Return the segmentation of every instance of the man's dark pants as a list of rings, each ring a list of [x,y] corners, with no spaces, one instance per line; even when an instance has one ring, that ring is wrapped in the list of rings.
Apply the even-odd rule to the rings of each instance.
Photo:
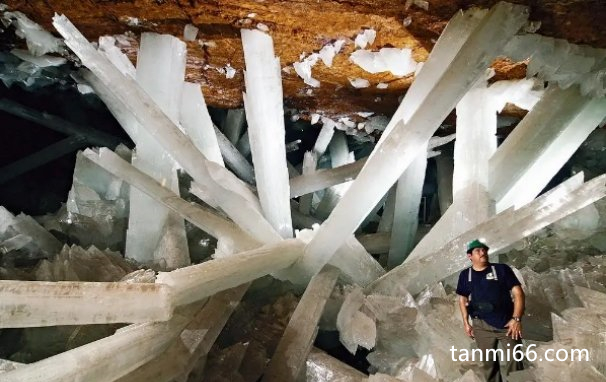
[[[514,361],[514,346],[521,344],[521,340],[514,340],[506,335],[507,329],[496,328],[479,319],[473,318],[473,331],[477,347],[483,351],[483,368],[484,376],[488,382],[502,382],[503,380],[500,371],[499,359],[494,352],[490,352],[490,359],[488,359],[486,351],[490,349],[498,349],[498,342],[502,343],[504,357],[506,357],[508,347],[509,349],[509,358],[506,369],[506,376],[511,372],[524,369],[521,361]],[[520,345],[516,350],[522,351]]]

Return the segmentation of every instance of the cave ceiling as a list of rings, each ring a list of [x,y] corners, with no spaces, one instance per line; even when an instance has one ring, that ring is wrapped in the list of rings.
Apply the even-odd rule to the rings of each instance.
[[[47,0],[43,1],[5,1],[11,9],[21,11],[51,31],[51,19],[54,13],[65,14],[92,41],[100,36],[126,34],[132,36],[131,46],[124,48],[134,62],[136,54],[137,40],[141,32],[168,33],[182,38],[185,25],[192,24],[200,29],[195,41],[188,41],[188,60],[186,80],[201,83],[208,106],[233,109],[242,105],[244,59],[239,34],[240,28],[252,28],[261,23],[267,26],[274,41],[275,51],[281,62],[284,96],[287,107],[330,115],[369,111],[390,115],[397,107],[398,99],[410,85],[413,76],[398,78],[388,72],[370,74],[348,60],[349,54],[355,50],[354,38],[366,28],[373,28],[378,33],[370,49],[377,50],[383,47],[411,48],[415,60],[424,62],[448,20],[458,10],[474,6],[489,7],[497,1],[428,0],[428,10],[414,4],[406,8],[405,1],[374,0],[322,1],[317,0],[279,1],[267,0],[231,1],[157,0],[98,0],[92,1]],[[606,30],[602,27],[606,18],[606,2],[602,0],[527,0],[514,2],[530,5],[532,21],[540,21],[540,28],[537,33],[599,48],[606,48]],[[319,51],[324,45],[338,39],[346,40],[341,52],[335,56],[332,68],[319,61],[312,69],[313,77],[321,82],[320,88],[309,87],[292,69],[292,63],[300,60],[301,55]],[[526,66],[503,58],[492,63],[496,73],[494,79],[524,78]],[[364,78],[370,82],[369,88],[357,89],[349,83],[350,78]],[[235,76],[229,79],[221,70],[228,64],[236,70]],[[388,89],[377,89],[377,83],[388,83]]]

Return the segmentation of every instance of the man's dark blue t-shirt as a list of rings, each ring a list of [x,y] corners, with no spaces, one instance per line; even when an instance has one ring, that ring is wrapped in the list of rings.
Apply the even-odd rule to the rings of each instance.
[[[478,318],[483,320],[490,325],[496,328],[504,328],[505,324],[510,320],[513,314],[513,303],[510,291],[514,286],[521,285],[513,271],[508,265],[496,263],[494,264],[488,264],[488,267],[482,271],[475,271],[471,267],[460,272],[456,293],[459,295],[470,298],[469,307],[470,315],[474,318]],[[469,282],[470,274],[471,269],[471,282]],[[493,268],[496,273],[496,277],[493,273]]]

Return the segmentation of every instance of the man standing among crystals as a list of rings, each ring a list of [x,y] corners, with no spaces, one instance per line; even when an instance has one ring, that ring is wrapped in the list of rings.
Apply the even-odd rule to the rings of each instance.
[[[523,368],[522,361],[514,361],[514,346],[521,344],[522,332],[521,320],[524,312],[525,296],[520,283],[510,267],[506,264],[490,263],[488,257],[489,246],[479,240],[474,240],[467,244],[467,255],[471,262],[471,266],[460,273],[456,292],[459,296],[459,305],[462,315],[466,334],[475,339],[478,349],[482,349],[483,357],[483,370],[487,381],[492,382],[504,381],[500,371],[499,360],[495,351],[500,341],[507,364],[506,374]],[[469,316],[473,319],[473,327],[469,321]],[[515,350],[522,351],[520,345]]]

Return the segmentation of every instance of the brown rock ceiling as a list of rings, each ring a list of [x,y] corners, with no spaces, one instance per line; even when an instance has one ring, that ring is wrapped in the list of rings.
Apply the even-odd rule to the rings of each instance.
[[[429,11],[424,10],[414,5],[406,11],[403,0],[359,0],[339,1],[305,0],[278,1],[272,0],[215,1],[179,0],[96,0],[76,1],[64,0],[22,1],[8,0],[7,5],[14,10],[19,10],[52,31],[51,20],[54,13],[65,14],[92,41],[103,35],[150,31],[182,37],[184,25],[191,23],[199,27],[198,39],[211,43],[203,46],[198,42],[188,42],[188,57],[187,80],[201,83],[208,105],[223,108],[241,107],[242,101],[244,60],[239,35],[239,28],[254,27],[258,22],[267,25],[274,40],[276,54],[284,68],[299,60],[301,53],[318,52],[324,44],[342,38],[347,41],[341,53],[336,56],[332,68],[328,68],[320,60],[312,69],[313,77],[321,81],[321,88],[314,88],[311,95],[307,94],[308,87],[293,71],[283,74],[283,85],[286,104],[290,107],[311,111],[320,110],[329,114],[368,111],[391,114],[397,105],[397,99],[411,83],[412,77],[398,78],[386,73],[370,74],[348,61],[349,54],[354,50],[353,38],[364,28],[374,28],[378,35],[371,48],[377,49],[388,46],[412,48],[416,61],[424,61],[447,21],[459,9],[474,6],[488,7],[494,4],[495,0],[429,0]],[[540,33],[551,37],[564,38],[571,42],[606,48],[606,30],[602,26],[606,19],[606,0],[515,0],[531,7],[531,20],[541,21]],[[494,63],[497,79],[520,78],[525,75],[525,64],[500,60]],[[354,89],[347,79],[356,77],[368,79],[372,85],[365,89]],[[215,69],[223,67],[228,63],[238,71],[233,79],[227,79]],[[129,26],[128,18],[139,18],[139,26]],[[388,89],[377,89],[375,85],[380,82],[390,83]],[[409,16],[412,22],[405,28],[403,22]],[[134,59],[134,48],[128,54]]]

